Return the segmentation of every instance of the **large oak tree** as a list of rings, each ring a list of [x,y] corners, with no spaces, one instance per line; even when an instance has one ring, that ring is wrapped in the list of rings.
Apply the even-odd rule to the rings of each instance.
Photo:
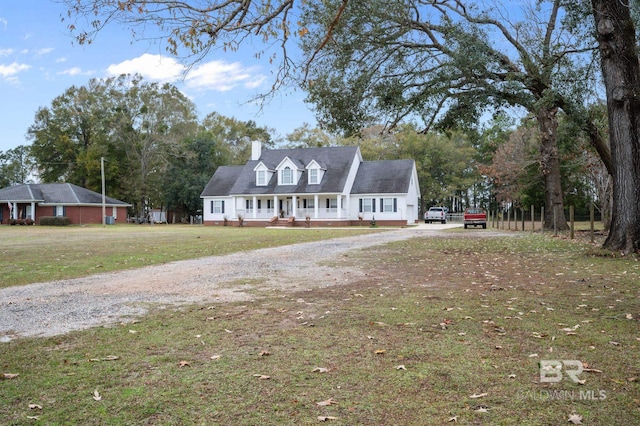
[[[358,0],[329,0],[321,3],[290,0],[272,1],[209,0],[195,5],[174,1],[96,0],[66,0],[70,7],[70,28],[77,31],[77,41],[88,42],[105,25],[114,20],[127,24],[135,31],[151,24],[160,28],[160,35],[172,54],[183,54],[185,49],[199,60],[215,47],[236,49],[248,38],[256,37],[282,47],[275,88],[288,76],[300,77],[318,106],[320,115],[343,127],[356,126],[369,117],[384,112],[392,124],[411,116],[430,122],[434,116],[445,120],[480,117],[490,99],[496,106],[518,105],[537,118],[541,136],[540,151],[548,207],[563,205],[558,169],[556,137],[558,111],[562,110],[586,132],[613,178],[615,196],[611,234],[605,246],[614,249],[635,250],[639,240],[638,191],[628,190],[628,186],[638,187],[637,173],[630,164],[638,160],[635,95],[638,83],[629,76],[638,62],[632,22],[628,12],[619,11],[615,1],[591,0],[597,26],[610,113],[619,115],[610,119],[612,152],[585,112],[583,89],[589,86],[574,58],[595,46],[595,39],[572,38],[562,25],[563,8],[576,3],[559,1],[531,1],[526,20],[511,22],[508,8],[481,8],[459,0],[368,1]],[[293,59],[288,52],[289,40],[297,37],[303,37],[306,56]],[[357,74],[350,67],[356,54],[366,54],[368,68]],[[327,73],[327,64],[337,65],[349,74],[335,75]],[[424,74],[413,86],[410,72]],[[493,37],[500,37],[502,44],[494,44]],[[442,107],[449,113],[444,116],[438,115]],[[391,72],[395,66],[401,71],[396,75]],[[423,78],[426,74],[442,78]],[[425,52],[422,60],[415,59]],[[348,90],[336,91],[337,86]],[[86,18],[84,25],[78,19]]]

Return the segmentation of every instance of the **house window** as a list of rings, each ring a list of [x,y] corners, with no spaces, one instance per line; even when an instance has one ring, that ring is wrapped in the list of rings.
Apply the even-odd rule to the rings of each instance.
[[[318,182],[318,169],[312,168],[313,169],[309,169],[309,184],[317,184]]]
[[[375,199],[369,198],[361,198],[360,201],[359,212],[364,213],[368,213],[375,212]]]
[[[266,184],[266,171],[262,170],[259,170],[257,173],[257,185],[260,186],[265,186]]]
[[[326,199],[326,208],[329,209],[337,209],[337,198],[329,198],[331,199]]]
[[[380,201],[380,206],[381,212],[389,213],[393,212],[397,212],[397,199],[395,198],[381,198]]]
[[[282,174],[281,183],[284,185],[293,184],[293,173],[291,168],[290,167],[286,167],[282,170]]]
[[[307,198],[303,199],[303,208],[307,209],[311,209],[315,208],[315,199],[313,198],[305,199]]]
[[[211,203],[211,213],[214,214],[224,214],[224,200],[212,200]]]
[[[246,210],[253,210],[253,200],[251,199],[247,199],[246,201],[245,199],[245,204]]]
[[[66,215],[66,211],[65,206],[54,206],[54,216],[62,217]]]

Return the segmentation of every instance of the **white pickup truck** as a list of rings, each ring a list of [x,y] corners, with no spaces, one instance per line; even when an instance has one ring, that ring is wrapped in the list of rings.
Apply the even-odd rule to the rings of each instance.
[[[432,207],[424,214],[424,219],[425,223],[439,222],[446,225],[446,208],[442,207]]]

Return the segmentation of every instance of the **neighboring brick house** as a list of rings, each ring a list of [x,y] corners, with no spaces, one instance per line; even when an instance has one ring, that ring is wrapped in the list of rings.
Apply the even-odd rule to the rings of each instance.
[[[68,217],[72,224],[102,224],[102,195],[76,185],[68,183],[55,183],[53,184],[24,184],[0,189],[0,223],[9,223],[11,219],[31,219],[38,224],[38,218],[45,216],[61,216]],[[105,216],[122,223],[126,222],[128,204],[110,197],[105,197]]]
[[[415,162],[408,160],[363,161],[359,147],[330,147],[263,150],[259,142],[254,142],[252,149],[252,159],[242,166],[225,166],[219,167],[201,194],[203,201],[203,221],[205,225],[239,224],[241,219],[244,226],[264,226],[277,223],[298,226],[346,226],[370,223],[374,219],[378,225],[401,226],[418,222],[419,202],[420,193]]]

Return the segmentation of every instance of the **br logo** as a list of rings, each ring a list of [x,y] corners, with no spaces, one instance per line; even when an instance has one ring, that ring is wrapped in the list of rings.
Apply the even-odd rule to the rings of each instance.
[[[581,361],[577,360],[540,360],[540,383],[556,383],[561,381],[563,377],[563,373],[571,379],[575,383],[584,384],[585,381],[579,379],[579,375],[583,372],[583,365]]]

